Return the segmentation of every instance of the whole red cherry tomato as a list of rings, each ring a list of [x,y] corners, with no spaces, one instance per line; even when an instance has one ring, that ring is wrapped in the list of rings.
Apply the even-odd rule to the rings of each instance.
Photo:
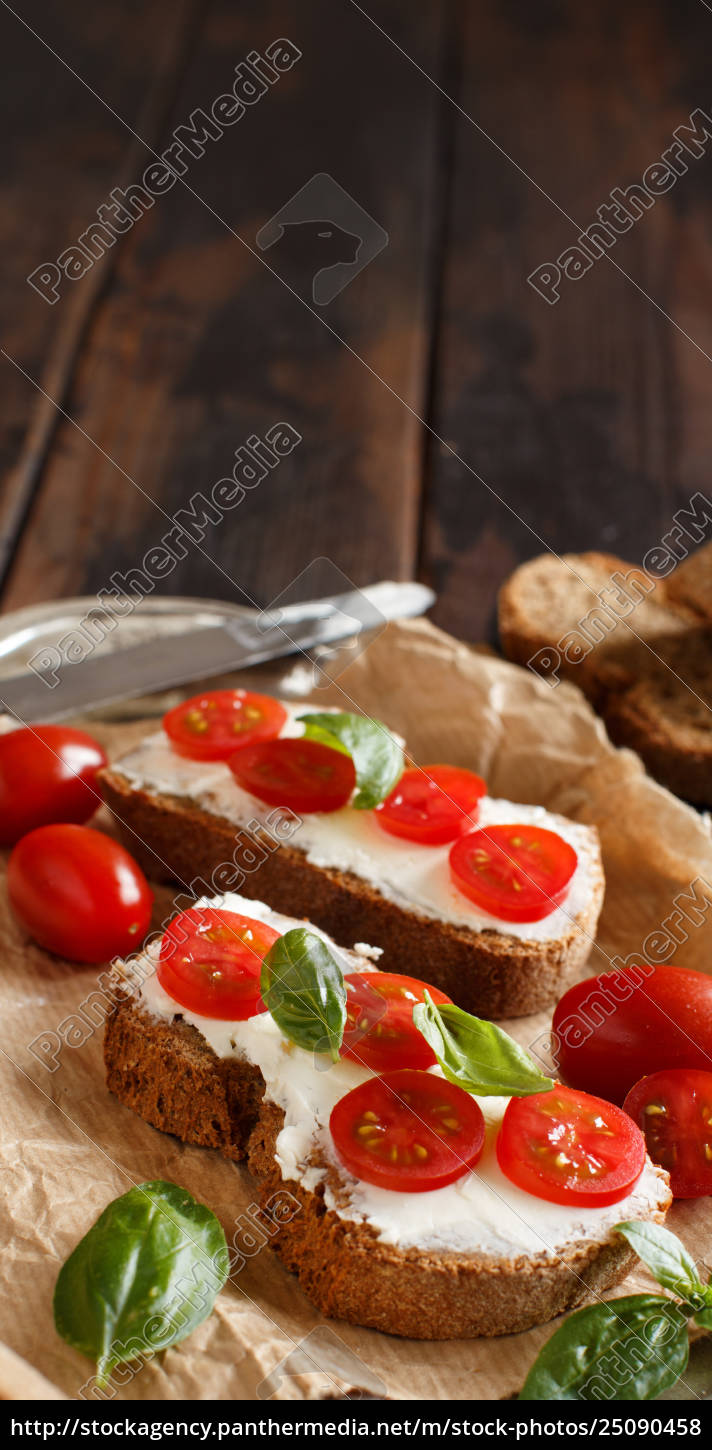
[[[98,831],[78,824],[46,825],[25,835],[11,853],[8,868],[8,890],[13,911],[32,938],[48,951],[81,963],[101,963],[139,949],[150,923],[153,896],[144,875],[128,852],[117,842]]]
[[[82,823],[89,819],[102,801],[94,782],[97,772],[107,764],[107,757],[99,744],[84,732],[59,725],[38,725],[11,731],[0,736],[0,846],[10,846],[28,832],[42,825],[60,821]]]
[[[552,1022],[560,1074],[572,1085],[620,1104],[634,1084],[643,1076],[667,1068],[686,1068],[712,1071],[712,977],[699,971],[666,965],[640,964],[594,976],[571,987],[558,1002]]]
[[[646,1076],[633,1087],[625,1099],[624,1109],[638,1125],[643,1133],[650,1158],[669,1172],[671,1192],[675,1198],[691,1198],[712,1195],[712,1072],[687,1069],[667,1069]]]

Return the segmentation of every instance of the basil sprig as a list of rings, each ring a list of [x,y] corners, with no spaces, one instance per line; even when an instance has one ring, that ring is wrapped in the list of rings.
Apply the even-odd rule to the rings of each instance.
[[[338,1059],[346,1018],[346,990],[342,971],[322,938],[304,928],[295,928],[288,931],[274,943],[263,960],[260,985],[262,1000],[283,1034],[298,1046],[312,1051],[329,1053],[334,1062]]]
[[[677,1295],[687,1303],[699,1302],[701,1307],[712,1303],[706,1287],[700,1279],[695,1263],[676,1235],[662,1226],[645,1221],[634,1220],[618,1224],[616,1229],[628,1242],[662,1287]]]
[[[355,769],[357,790],[351,804],[357,809],[372,809],[388,795],[399,779],[404,769],[403,748],[386,726],[377,720],[349,712],[333,713],[306,713],[298,718],[305,724],[305,737],[347,753],[352,757]]]
[[[506,1033],[491,1022],[482,1020],[453,1005],[436,1006],[426,990],[423,1003],[416,1004],[413,1010],[413,1021],[434,1052],[445,1077],[451,1082],[478,1096],[525,1096],[553,1089],[554,1082],[539,1071],[531,1057]]]
[[[519,1397],[523,1400],[584,1399],[635,1400],[654,1399],[674,1385],[687,1366],[689,1352],[688,1321],[691,1317],[705,1328],[712,1327],[712,1285],[703,1283],[692,1259],[676,1236],[660,1225],[642,1221],[627,1221],[616,1226],[662,1286],[680,1297],[676,1299],[647,1293],[593,1304],[574,1313],[547,1342],[528,1375]]]
[[[651,1294],[642,1294],[590,1305],[574,1313],[544,1346],[527,1378],[519,1396],[520,1400],[652,1400],[675,1383],[686,1368],[689,1350],[686,1317],[671,1299]]]
[[[54,1297],[55,1326],[62,1339],[97,1363],[97,1383],[104,1387],[119,1365],[150,1357],[187,1337],[208,1315],[229,1273],[229,1256],[224,1233],[215,1215],[177,1184],[155,1180],[136,1187],[110,1203],[64,1264],[57,1279]]]

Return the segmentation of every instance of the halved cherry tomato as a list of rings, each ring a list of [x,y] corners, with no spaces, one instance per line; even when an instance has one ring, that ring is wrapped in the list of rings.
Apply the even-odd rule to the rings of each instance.
[[[280,934],[262,922],[237,913],[216,908],[195,907],[181,914],[169,925],[162,940],[157,974],[159,982],[178,1004],[200,1015],[228,1020],[242,1021],[265,1009],[260,996],[260,977],[263,958]]]
[[[475,1099],[461,1088],[431,1073],[404,1069],[369,1079],[339,1100],[331,1113],[330,1128],[337,1154],[347,1170],[356,1177],[381,1187],[402,1192],[425,1192],[457,1180],[478,1162],[486,1138],[483,1114]]]
[[[8,892],[14,913],[35,941],[47,950],[80,963],[99,963],[134,952],[140,947],[150,922],[153,896],[144,875],[129,853],[116,841],[94,829],[73,823],[42,826],[24,836],[13,849],[8,866]]]
[[[191,698],[167,713],[163,720],[163,727],[170,739],[174,750],[180,755],[199,760],[228,760],[237,748],[278,737],[287,719],[287,714],[280,702],[272,697],[242,689],[207,692]]]
[[[686,1068],[712,1071],[712,977],[702,972],[670,965],[653,966],[642,963],[586,979],[570,988],[559,1001],[552,1019],[559,1073],[572,1085],[620,1104],[634,1084],[643,1076],[667,1068]]]
[[[435,765],[406,770],[387,798],[375,808],[375,820],[389,834],[426,844],[445,844],[464,832],[471,830],[477,819],[479,801],[486,792],[486,785],[481,778],[468,770],[446,765]]]
[[[347,1018],[340,1055],[359,1062],[378,1073],[401,1068],[424,1069],[437,1063],[436,1056],[413,1022],[413,1008],[416,1003],[423,1002],[426,989],[437,1006],[452,1002],[447,995],[426,983],[405,975],[375,972],[347,974],[344,978],[347,990]]]
[[[619,1201],[631,1192],[643,1169],[646,1155],[645,1142],[639,1129],[629,1116],[618,1107],[589,1095],[558,1085],[550,1091],[523,1098],[512,1098],[507,1106],[497,1140],[497,1158],[503,1173],[520,1188],[546,1201],[583,1207],[608,1205]]]
[[[681,1069],[670,1069],[653,1073],[639,1081],[628,1094],[623,1108],[637,1124],[643,1133],[650,1158],[669,1172],[671,1190],[675,1198],[693,1198],[712,1194],[712,1072]]]
[[[39,826],[56,822],[82,823],[88,820],[101,803],[101,796],[94,783],[97,772],[107,764],[107,758],[101,746],[86,733],[60,725],[38,725],[11,731],[0,736],[0,846],[13,845],[20,837]]]
[[[567,841],[552,831],[536,826],[520,824],[490,826],[467,834],[453,844],[449,857],[451,873],[457,888],[482,910],[499,919],[520,922],[532,922],[545,918],[562,903],[577,865],[577,854]]]
[[[242,748],[228,761],[231,771],[242,788],[266,803],[291,809],[297,812],[331,812],[339,809],[347,803],[355,787],[355,770],[351,756],[315,741],[301,738],[285,738]]]

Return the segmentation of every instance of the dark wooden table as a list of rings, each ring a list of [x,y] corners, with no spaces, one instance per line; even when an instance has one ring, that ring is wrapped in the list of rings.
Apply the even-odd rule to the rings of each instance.
[[[170,528],[173,514],[231,472],[236,448],[284,421],[303,439],[157,586],[162,591],[268,603],[320,556],[361,584],[382,577],[420,577],[439,591],[435,620],[469,640],[491,635],[496,587],[519,560],[548,549],[603,549],[639,560],[695,491],[708,489],[712,426],[712,209],[708,147],[578,281],[562,278],[559,301],[551,306],[526,280],[573,245],[615,188],[638,183],[696,109],[712,108],[712,7],[703,0],[462,0],[239,0],[14,0],[14,13],[2,2],[2,265],[1,600],[3,608],[102,589],[114,572],[134,569]],[[187,168],[77,281],[64,277],[54,305],[27,281],[77,243],[115,187],[138,183],[193,113],[229,91],[239,64],[282,36],[301,52]],[[332,301],[313,300],[313,278],[337,261],[351,278]],[[260,251],[256,234],[293,199],[281,240]],[[368,248],[389,237],[367,266],[350,268],[349,233]]]

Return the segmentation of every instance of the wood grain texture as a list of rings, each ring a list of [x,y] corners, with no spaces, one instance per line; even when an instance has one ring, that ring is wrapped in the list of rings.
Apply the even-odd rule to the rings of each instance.
[[[198,195],[178,184],[144,217],[125,241],[109,291],[95,318],[77,370],[69,408],[89,435],[137,482],[138,488],[69,425],[62,426],[3,601],[8,608],[51,595],[94,591],[117,569],[130,569],[169,526],[165,517],[230,471],[236,447],[283,419],[304,439],[203,545],[219,568],[197,549],[171,574],[166,591],[254,599],[266,604],[317,555],[325,555],[358,581],[413,572],[417,542],[421,452],[421,425],[368,369],[376,371],[419,412],[424,404],[428,346],[429,240],[433,219],[435,97],[413,72],[404,76],[399,58],[349,6],[280,4],[232,6],[225,0],[210,9],[164,136],[230,85],[235,64],[283,34],[302,50],[302,59],[192,166],[185,179]],[[256,232],[314,173],[329,173],[390,236],[389,244],[328,307],[305,307],[299,296],[310,295],[313,267],[311,256],[265,254],[295,294],[253,254]],[[438,66],[442,21],[431,0],[407,18],[408,44]],[[402,5],[383,6],[397,29],[405,19]]]
[[[6,349],[66,403],[95,446],[57,415],[2,358],[4,425],[0,438],[0,533],[7,555],[22,536],[1,602],[5,608],[102,587],[113,571],[132,568],[170,526],[165,517],[230,470],[235,448],[281,419],[297,429],[304,441],[160,586],[165,591],[270,601],[322,555],[357,581],[418,572],[439,590],[438,621],[470,640],[493,635],[495,589],[517,562],[542,550],[604,549],[639,560],[695,491],[708,489],[712,352],[710,162],[706,153],[579,282],[563,280],[559,304],[550,308],[525,281],[534,268],[561,255],[613,189],[639,180],[695,108],[708,105],[705,59],[712,18],[698,0],[582,7],[569,0],[407,4],[391,0],[369,10],[385,35],[347,2],[187,5],[179,45],[165,6],[113,1],[87,19],[76,5],[26,4],[26,19],[160,150],[196,106],[207,106],[248,53],[286,34],[303,57],[186,175],[154,208],[86,279],[51,308],[25,284],[26,273],[78,236],[127,164],[151,159],[130,134],[12,16],[0,15],[10,64],[0,109],[18,137],[2,186],[7,265],[0,281]],[[256,233],[311,176],[332,175],[391,240],[327,307],[312,303],[313,236],[254,255]],[[389,387],[432,424],[442,443],[427,433]]]
[[[26,279],[38,269],[51,262],[84,231],[115,184],[128,185],[140,171],[144,149],[110,112],[117,107],[139,133],[153,137],[169,104],[193,21],[197,0],[182,0],[176,7],[163,0],[148,9],[135,1],[113,0],[87,16],[78,6],[27,5],[16,15],[0,12],[0,36],[6,64],[0,107],[3,134],[14,136],[0,172],[0,217],[4,262],[0,282],[0,308],[3,319],[3,420],[0,437],[0,586],[27,515],[61,414],[23,377],[22,368],[61,404],[92,310],[114,265],[120,247],[109,249],[84,278],[68,286],[60,308],[50,303]]]
[[[454,158],[433,422],[439,432],[481,477],[481,482],[439,444],[431,450],[422,557],[423,573],[441,593],[437,621],[469,639],[491,635],[496,588],[518,561],[544,550],[603,549],[637,561],[670,525],[672,512],[709,481],[711,363],[608,261],[601,259],[578,281],[562,280],[560,301],[551,307],[526,282],[534,268],[559,256],[592,221],[613,187],[639,182],[695,108],[709,104],[703,61],[712,17],[696,2],[582,6],[552,0],[532,8],[525,0],[485,1],[462,9],[460,85],[455,97],[475,123],[452,111]],[[707,281],[712,264],[711,158],[705,153],[611,250],[610,256],[712,357],[712,312]]]

